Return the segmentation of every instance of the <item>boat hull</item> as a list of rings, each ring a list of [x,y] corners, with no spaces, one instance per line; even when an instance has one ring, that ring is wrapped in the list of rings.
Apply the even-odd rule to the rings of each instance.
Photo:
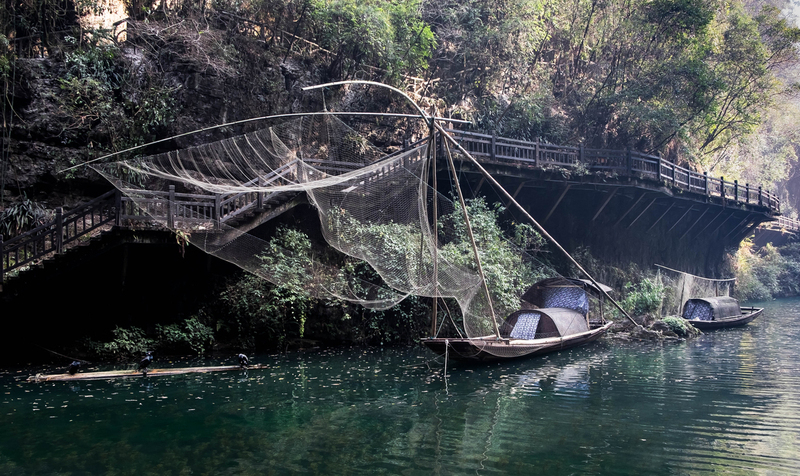
[[[710,330],[722,328],[741,326],[746,324],[754,320],[763,312],[763,308],[746,307],[741,309],[742,315],[729,318],[714,320],[695,320],[697,319],[686,320],[699,330]]]
[[[452,359],[464,361],[496,361],[535,356],[567,349],[584,345],[594,341],[603,335],[611,326],[613,322],[609,322],[604,325],[582,333],[558,338],[550,338],[526,340],[519,340],[509,339],[497,340],[494,336],[477,338],[431,338],[423,340],[423,344],[434,352]]]

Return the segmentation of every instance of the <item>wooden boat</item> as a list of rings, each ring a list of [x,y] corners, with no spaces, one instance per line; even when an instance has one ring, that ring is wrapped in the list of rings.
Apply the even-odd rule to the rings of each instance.
[[[451,358],[458,360],[491,361],[522,357],[531,357],[584,345],[594,341],[603,335],[613,323],[608,322],[601,325],[592,325],[591,329],[585,332],[568,335],[564,337],[557,337],[530,339],[497,339],[494,335],[476,338],[458,338],[454,339],[432,338],[422,341],[428,348],[440,355],[447,355]]]
[[[754,320],[763,312],[763,308],[747,307],[741,307],[735,298],[724,296],[720,297],[696,298],[687,300],[684,306],[682,317],[699,330],[709,330],[727,327],[732,327],[744,325]]]
[[[108,379],[141,377],[145,376],[140,370],[115,370],[113,371],[80,372],[73,375],[68,373],[52,374],[37,374],[29,377],[28,382],[72,381],[87,380],[104,380]],[[243,370],[239,365],[231,365],[229,366],[210,366],[175,368],[160,368],[147,370],[146,377],[152,377],[178,375],[194,373],[200,373],[221,372]],[[266,368],[260,364],[247,366],[247,370]]]
[[[599,338],[610,328],[613,322],[604,322],[602,318],[602,292],[588,280],[557,278],[550,278],[535,284],[522,296],[525,309],[517,311],[508,316],[499,330],[501,336],[493,335],[470,338],[431,338],[423,340],[424,345],[436,353],[458,360],[490,361],[522,357],[529,357],[567,349],[587,344]],[[589,319],[590,292],[600,303],[600,319],[594,322]],[[599,285],[606,294],[611,289],[606,286]]]

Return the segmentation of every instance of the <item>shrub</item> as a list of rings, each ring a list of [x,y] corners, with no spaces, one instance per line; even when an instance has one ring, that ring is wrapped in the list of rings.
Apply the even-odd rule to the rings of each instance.
[[[198,320],[196,316],[184,321],[182,325],[178,324],[163,325],[156,325],[156,346],[160,349],[175,353],[189,351],[202,354],[213,345],[215,339],[214,334],[212,329]]]
[[[664,287],[655,281],[645,277],[642,281],[636,284],[626,283],[624,290],[625,296],[620,303],[623,308],[627,309],[635,315],[640,315],[657,312],[660,308],[664,294]]]
[[[683,318],[672,316],[663,318],[662,320],[669,328],[672,331],[676,334],[681,337],[687,337],[692,333],[689,327]]]
[[[105,360],[123,360],[138,357],[144,354],[153,347],[154,343],[152,339],[147,338],[145,333],[142,329],[135,327],[126,328],[116,327],[112,332],[114,337],[113,341],[102,343],[89,340],[85,344],[89,352]]]
[[[50,214],[41,206],[25,197],[22,201],[9,206],[0,212],[0,234],[6,240],[18,235],[45,223],[50,218]]]

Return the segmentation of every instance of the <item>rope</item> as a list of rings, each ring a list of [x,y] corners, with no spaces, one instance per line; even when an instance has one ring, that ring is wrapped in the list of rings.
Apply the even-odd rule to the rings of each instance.
[[[33,344],[38,347],[55,355],[69,359],[73,361],[78,361],[82,363],[88,364],[92,364],[91,362],[81,359],[71,357],[54,351],[37,344]]]
[[[708,281],[717,282],[729,282],[736,281],[736,278],[732,278],[716,279],[703,277],[684,272],[678,270],[672,269],[662,265],[654,264],[654,266],[667,270],[678,273],[694,277],[700,279]]]
[[[447,365],[449,358],[449,340],[445,340],[445,345],[446,353],[445,351],[444,372],[444,376],[443,374],[445,385],[445,391],[449,394],[448,380],[447,377]]]

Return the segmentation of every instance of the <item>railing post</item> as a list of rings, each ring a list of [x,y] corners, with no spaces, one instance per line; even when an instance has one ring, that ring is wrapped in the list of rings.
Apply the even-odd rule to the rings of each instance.
[[[708,174],[707,172],[703,172],[704,176],[704,181],[705,195],[708,196],[709,196],[709,189]]]
[[[175,186],[170,184],[169,189],[168,209],[167,224],[168,228],[173,229],[174,227],[174,214],[175,206],[174,202],[175,198]]]
[[[263,183],[263,179],[264,178],[260,177],[258,179],[257,186],[259,189],[257,193],[257,208],[258,210],[262,210],[264,205],[264,201],[263,199],[264,193],[260,188],[262,187]]]
[[[749,188],[749,183],[746,183],[745,188],[745,197],[746,199],[745,201],[748,205],[750,201],[749,198],[750,191]]]
[[[760,185],[759,184],[758,191],[758,204],[759,206],[763,206],[763,202],[762,198],[763,196],[762,186]]]
[[[221,211],[221,194],[215,194],[214,198],[215,202],[214,209],[214,225],[217,230],[221,229]]]
[[[115,195],[115,226],[121,226],[122,206],[122,196],[121,191],[117,188]]]
[[[739,202],[739,192],[738,179],[734,180],[734,202]]]
[[[585,145],[581,144],[579,150],[579,155],[578,160],[580,164],[585,164],[584,146]]]
[[[661,162],[662,160],[660,154],[657,158],[656,163],[656,178],[657,182],[661,183],[662,178],[661,169]]]
[[[631,152],[630,148],[626,148],[627,173],[629,177],[633,175],[633,161]]]
[[[55,252],[60,255],[63,251],[63,208],[59,206],[56,210],[56,235]]]
[[[496,158],[496,145],[497,133],[495,129],[492,133],[491,142],[490,158],[491,158],[493,162]]]
[[[724,176],[721,176],[720,179],[720,196],[724,201],[725,197],[725,185]]]
[[[534,156],[535,162],[535,167],[539,168],[540,162],[540,149],[538,140],[535,144],[535,158]]]

